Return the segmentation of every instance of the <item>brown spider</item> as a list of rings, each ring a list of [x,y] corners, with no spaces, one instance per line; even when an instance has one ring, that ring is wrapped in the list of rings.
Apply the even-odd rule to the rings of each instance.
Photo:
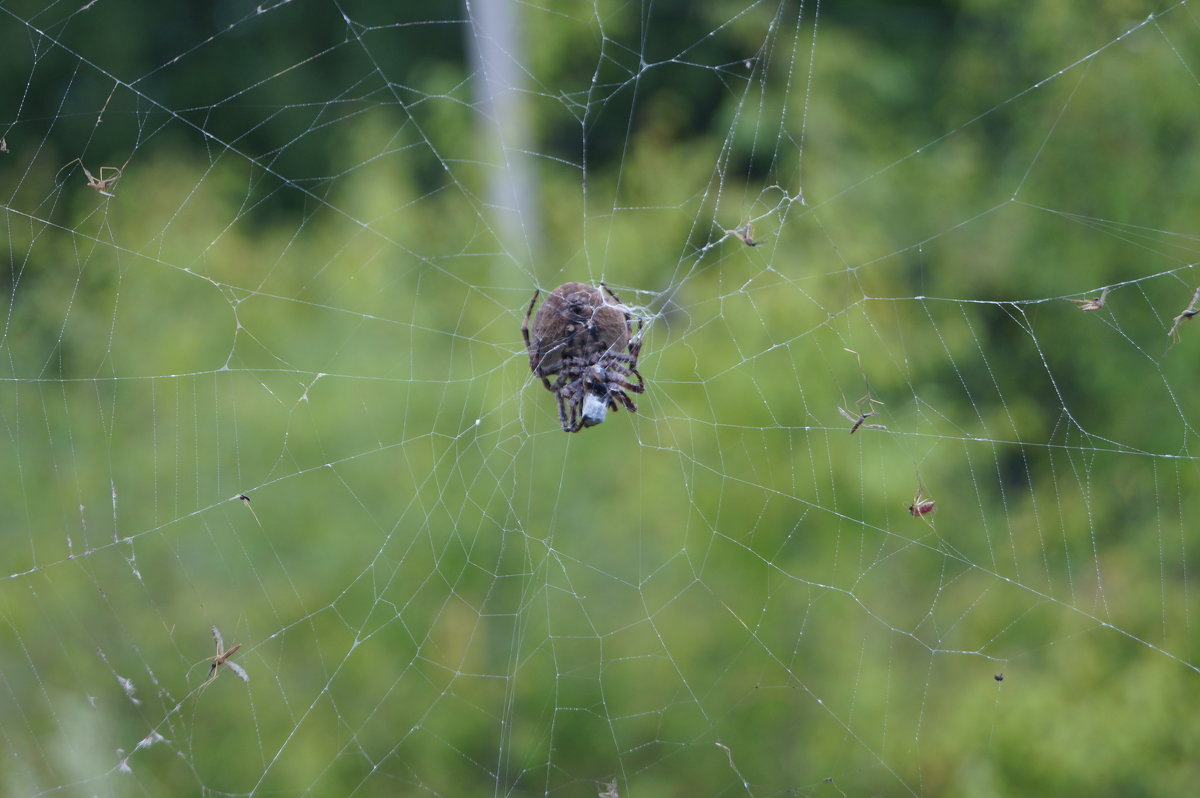
[[[557,399],[562,430],[572,432],[604,422],[609,408],[615,411],[622,405],[634,413],[638,409],[626,392],[644,393],[644,380],[637,369],[643,323],[640,318],[636,337],[632,325],[632,315],[615,294],[602,283],[603,291],[585,283],[569,282],[554,289],[541,305],[534,320],[531,340],[529,324],[540,291],[536,291],[529,305],[522,329],[532,372]],[[552,384],[549,378],[555,374],[557,378]]]

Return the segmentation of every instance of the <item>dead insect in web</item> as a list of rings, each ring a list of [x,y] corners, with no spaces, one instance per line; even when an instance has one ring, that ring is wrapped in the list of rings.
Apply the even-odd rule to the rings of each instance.
[[[918,494],[911,505],[907,509],[913,517],[920,517],[933,512],[936,508],[936,502]]]
[[[630,312],[607,286],[601,283],[602,290],[577,281],[557,286],[539,307],[530,332],[530,320],[540,291],[536,291],[528,307],[522,329],[531,371],[557,399],[561,427],[566,433],[603,423],[609,409],[616,411],[622,406],[635,413],[638,408],[626,392],[644,393],[644,380],[636,368],[642,344],[642,319],[635,335]]]
[[[599,783],[602,788],[602,791],[598,793],[598,798],[619,798],[619,796],[617,780],[614,777],[611,781]]]
[[[875,424],[864,424],[865,420],[878,414],[874,409],[876,405],[884,405],[882,401],[876,399],[871,395],[869,382],[863,371],[863,378],[867,388],[867,393],[855,402],[855,415],[841,406],[837,408],[840,414],[847,420],[851,422],[850,434],[854,433],[861,427],[872,429],[887,429],[885,425]],[[847,348],[842,348],[847,352],[855,356],[860,372],[862,372],[861,357],[857,351]],[[843,404],[847,404],[844,394],[842,394]],[[863,411],[864,402],[868,409]]]
[[[1002,673],[996,673],[993,677],[995,681],[1000,682],[1004,681],[1004,674]]]
[[[763,242],[753,239],[753,231],[752,222],[746,222],[745,224],[733,230],[726,231],[727,234],[735,235],[740,241],[747,246],[754,247]]]
[[[224,665],[243,681],[248,683],[249,679],[248,675],[242,667],[229,659],[242,647],[240,643],[233,645],[230,649],[225,649],[223,638],[215,624],[211,628],[216,650],[216,654],[211,663],[208,675],[202,686],[205,686],[215,680],[218,674],[219,668]]]
[[[878,415],[876,411],[866,412],[860,412],[857,417],[851,414],[839,406],[837,409],[844,418],[852,423],[850,430],[851,435],[861,427],[869,429],[887,429],[886,425],[876,424],[864,424],[867,418]]]
[[[0,137],[0,153],[5,153],[5,154],[9,153],[8,146],[4,137]]]
[[[262,525],[256,513],[251,505],[251,499],[245,494],[238,494],[235,498],[241,501],[251,513],[254,519],[261,528]]]
[[[1101,294],[1097,297],[1081,299],[1069,299],[1068,301],[1076,304],[1081,311],[1086,312],[1096,311],[1104,308],[1109,290],[1107,287],[1102,290]]]
[[[884,403],[875,399],[868,394],[856,403],[857,416],[852,414],[841,406],[837,408],[840,414],[847,420],[851,422],[850,434],[854,434],[860,427],[868,429],[888,429],[885,425],[863,423],[869,418],[879,414],[873,409],[875,405]],[[867,412],[862,410],[862,404],[865,400],[870,408]]]
[[[937,503],[925,494],[923,486],[918,477],[918,488],[912,503],[908,508],[909,513],[914,517],[919,518],[934,512]]]
[[[102,166],[99,170],[99,177],[94,176],[78,157],[63,166],[58,172],[61,172],[77,162],[83,171],[86,178],[88,187],[107,197],[116,197],[112,190],[115,184],[122,176],[122,168],[110,166]]]
[[[1200,288],[1197,288],[1191,299],[1189,305],[1178,315],[1173,319],[1173,323],[1167,335],[1176,341],[1180,340],[1178,333],[1179,328],[1183,322],[1189,320],[1195,316],[1200,312],[1197,308],[1200,303]]]

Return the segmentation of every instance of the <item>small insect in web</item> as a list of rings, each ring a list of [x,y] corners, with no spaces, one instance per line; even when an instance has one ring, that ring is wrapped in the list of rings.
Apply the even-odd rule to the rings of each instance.
[[[9,149],[5,138],[0,136],[0,152],[5,154],[9,153]]]
[[[598,794],[598,798],[619,798],[618,785],[617,781],[615,778],[608,782],[603,782],[599,783],[602,789]]]
[[[868,394],[856,403],[857,416],[852,414],[841,406],[837,408],[840,414],[847,420],[851,422],[850,434],[854,434],[859,428],[887,430],[887,426],[879,424],[867,424],[863,423],[869,418],[879,414],[873,409],[875,404],[885,404],[875,399]],[[867,402],[871,410],[865,412],[861,408],[863,400]]]
[[[1200,288],[1197,288],[1191,299],[1189,305],[1178,315],[1173,319],[1173,323],[1168,333],[1169,337],[1176,341],[1181,340],[1178,331],[1183,322],[1191,319],[1199,313],[1198,306],[1200,306]]]
[[[1004,675],[1002,672],[998,672],[993,677],[996,682],[1002,682],[1004,679]]]
[[[763,243],[753,238],[753,223],[748,221],[743,225],[733,230],[727,230],[726,233],[735,236],[747,246],[754,247]]]
[[[234,498],[241,501],[251,513],[254,519],[261,528],[262,525],[256,513],[251,505],[251,499],[245,494],[239,494]]]
[[[201,687],[206,686],[216,679],[220,667],[224,665],[243,681],[248,683],[249,679],[248,675],[242,667],[229,659],[242,647],[240,643],[234,645],[227,650],[224,646],[224,641],[218,629],[214,624],[211,629],[216,649],[216,654],[211,663],[208,675]]]
[[[1069,299],[1068,301],[1076,304],[1079,310],[1086,312],[1090,312],[1099,310],[1105,307],[1106,300],[1109,290],[1106,286],[1098,297],[1079,299]]]
[[[867,385],[867,394],[855,401],[855,415],[842,406],[838,406],[839,413],[852,424],[849,433],[854,434],[860,427],[870,429],[888,429],[885,425],[863,423],[869,418],[879,414],[875,409],[875,405],[884,405],[884,402],[874,398],[871,393],[869,383],[864,372],[863,377]],[[862,371],[861,357],[857,351],[844,347],[844,351],[854,355],[858,361],[860,371]],[[848,404],[843,393],[843,405]],[[864,402],[868,409],[863,411]]]
[[[908,508],[909,513],[916,518],[920,518],[928,515],[936,510],[936,502],[928,497],[925,492],[923,486],[918,477],[918,488],[912,503]]]
[[[540,291],[535,291],[521,328],[532,372],[557,399],[561,427],[566,433],[603,423],[609,409],[616,411],[622,406],[635,413],[638,408],[626,391],[639,394],[645,391],[644,381],[637,368],[642,342],[643,321],[639,318],[636,335],[632,326],[633,315],[603,282],[600,289],[580,282],[570,282],[556,287],[545,299],[534,318],[531,337],[530,322]]]
[[[60,173],[77,162],[85,174],[88,187],[93,189],[103,196],[112,198],[116,196],[112,191],[113,186],[122,176],[122,168],[110,166],[102,166],[99,170],[99,177],[94,176],[78,157],[63,166],[59,171]]]

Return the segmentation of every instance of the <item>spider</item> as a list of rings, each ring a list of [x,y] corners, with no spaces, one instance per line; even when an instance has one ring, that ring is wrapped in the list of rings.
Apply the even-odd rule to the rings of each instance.
[[[637,412],[637,406],[626,392],[644,393],[644,380],[637,369],[643,322],[639,319],[638,332],[634,334],[631,314],[612,291],[601,282],[602,290],[584,283],[570,282],[556,287],[539,307],[530,336],[530,319],[540,291],[536,291],[528,307],[522,330],[532,372],[557,399],[560,423],[564,431],[573,432],[602,423],[609,409],[616,410],[622,405],[631,412]],[[557,379],[552,383],[549,378],[556,375]]]

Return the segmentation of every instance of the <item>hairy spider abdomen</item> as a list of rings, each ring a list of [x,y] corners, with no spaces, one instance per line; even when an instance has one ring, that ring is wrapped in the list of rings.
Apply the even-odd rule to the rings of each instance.
[[[534,323],[534,345],[537,351],[537,376],[547,376],[559,372],[564,353],[570,354],[612,351],[624,351],[628,342],[627,322],[623,309],[608,302],[599,288],[578,282],[570,282],[560,286],[547,296],[538,311]]]

